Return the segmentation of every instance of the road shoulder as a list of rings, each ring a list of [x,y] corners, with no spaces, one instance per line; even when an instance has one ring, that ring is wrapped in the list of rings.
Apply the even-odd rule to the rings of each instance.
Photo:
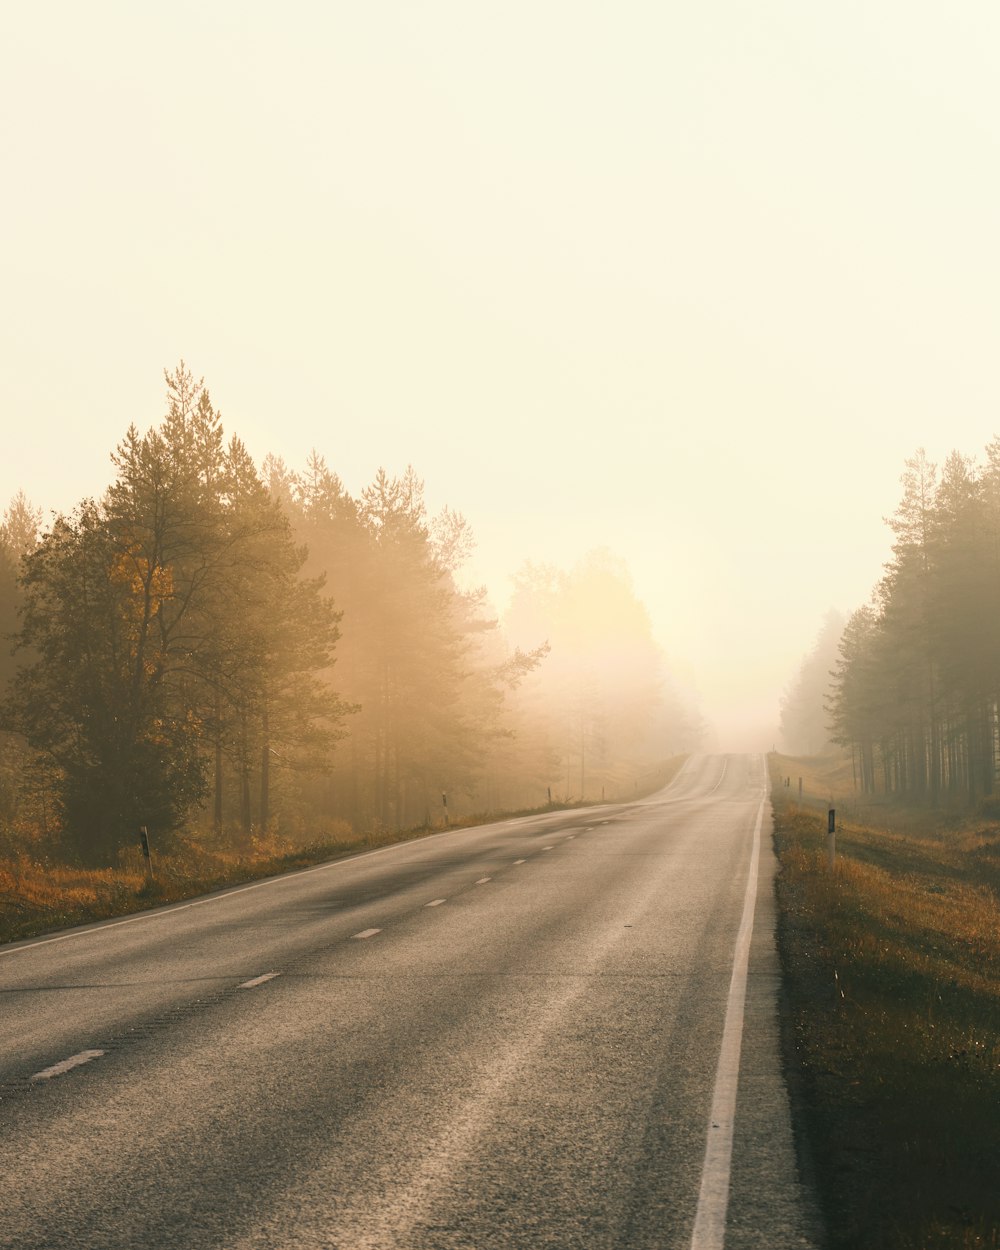
[[[749,1250],[767,1245],[768,1250],[805,1250],[823,1245],[818,1203],[809,1180],[809,1166],[796,1141],[788,1084],[782,1060],[781,1017],[782,984],[776,932],[777,914],[774,883],[777,864],[774,852],[771,810],[767,804],[761,838],[758,890],[750,959],[735,1130],[730,1202],[727,1221],[726,1250]]]

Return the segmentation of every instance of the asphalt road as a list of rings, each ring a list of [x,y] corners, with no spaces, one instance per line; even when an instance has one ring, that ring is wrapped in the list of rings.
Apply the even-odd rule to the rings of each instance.
[[[813,1245],[813,1220],[799,1184],[777,1054],[769,828],[760,756],[703,756],[691,761],[669,789],[641,802],[526,818],[431,837],[137,917],[0,949],[0,1246],[25,1250],[114,1248],[399,1250],[712,1247],[714,1235],[699,1206],[721,1188],[725,1246],[777,1249]],[[725,1090],[719,1062],[756,843],[760,861],[742,1040],[730,1170],[705,1180],[706,1150]]]

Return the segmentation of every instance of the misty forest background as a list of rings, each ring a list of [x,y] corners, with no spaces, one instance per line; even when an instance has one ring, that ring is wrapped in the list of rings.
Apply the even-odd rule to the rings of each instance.
[[[832,611],[781,704],[782,737],[794,753],[815,753],[833,745],[849,750],[856,789],[936,806],[981,806],[997,793],[1000,764],[1000,438],[987,446],[983,463],[954,450],[939,471],[921,448],[905,465],[901,503],[888,522],[893,535],[892,554],[870,600],[845,621]]]
[[[93,865],[115,864],[145,825],[159,848],[170,849],[192,835],[238,848],[266,835],[304,844],[344,830],[391,830],[441,822],[443,793],[453,815],[541,807],[549,800],[631,796],[668,757],[697,745],[703,726],[676,693],[624,564],[607,552],[592,552],[570,571],[526,562],[515,577],[511,604],[502,629],[482,590],[462,589],[458,575],[475,544],[459,512],[428,516],[416,471],[392,478],[383,471],[355,498],[317,452],[300,471],[271,456],[258,469],[238,437],[227,437],[207,389],[183,363],[167,375],[167,416],[143,435],[133,425],[112,455],[114,479],[101,499],[87,499],[43,530],[40,510],[20,493],[5,511],[0,533],[0,687],[0,852],[53,856]]]

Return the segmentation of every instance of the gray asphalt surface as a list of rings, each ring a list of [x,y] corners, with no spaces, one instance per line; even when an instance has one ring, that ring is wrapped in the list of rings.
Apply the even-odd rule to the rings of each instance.
[[[759,756],[704,756],[691,760],[670,788],[642,802],[527,818],[445,834],[52,940],[0,948],[0,1246],[23,1250],[143,1247],[376,1250],[689,1247],[733,961],[764,774]],[[769,822],[764,821],[757,922],[752,950],[726,1246],[782,1248],[813,1245],[813,1219],[798,1182],[775,1030]],[[41,1075],[74,1056],[104,1052],[55,1075]]]

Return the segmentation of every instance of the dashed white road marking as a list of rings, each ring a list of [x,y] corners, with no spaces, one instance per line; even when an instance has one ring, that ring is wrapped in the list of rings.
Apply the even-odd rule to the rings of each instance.
[[[527,861],[524,859],[518,859],[514,861],[515,866],[516,865],[524,864]]]
[[[715,793],[719,789],[726,777],[728,768],[729,758],[727,755],[723,762],[723,769],[718,781],[709,793],[710,795]]]
[[[426,907],[435,907],[444,904],[447,900],[443,898],[439,898],[429,902],[424,905]]]
[[[486,876],[474,882],[478,885],[484,884],[490,881],[492,877]]]
[[[381,928],[369,928],[352,935],[353,939],[367,939],[372,937],[381,932]]]
[[[567,836],[565,840],[573,840],[575,836],[575,835],[572,834]]]
[[[716,1074],[698,1204],[690,1246],[692,1250],[723,1250],[729,1194],[735,1117],[750,949],[757,889],[760,838],[766,795],[765,789],[757,814],[743,912],[737,940],[728,998],[722,1043]]]
[[[31,1076],[31,1081],[40,1081],[54,1078],[104,1055],[106,1051],[100,1050],[85,1050]]]
[[[184,911],[228,900],[249,892],[293,882],[299,878],[348,866],[369,858],[411,851],[418,842],[406,841],[362,852],[310,867],[293,871],[191,900],[136,914],[123,919],[97,923],[60,934],[4,947],[0,951],[0,958],[21,953],[42,946],[100,934],[123,926],[150,922]],[[453,829],[438,831],[419,841],[441,841],[471,832],[465,826]]]
[[[279,972],[269,972],[247,981],[237,986],[238,989],[247,989],[255,987],[271,980],[281,975]]]
[[[550,845],[549,846],[545,846],[541,848],[544,851],[550,851],[554,849],[554,847]]]

